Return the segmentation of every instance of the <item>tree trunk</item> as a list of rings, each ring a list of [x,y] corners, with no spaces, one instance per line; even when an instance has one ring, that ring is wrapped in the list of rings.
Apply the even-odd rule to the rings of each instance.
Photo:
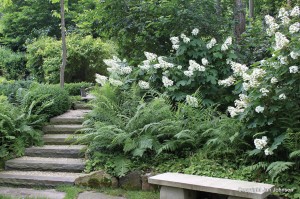
[[[243,4],[243,0],[235,0],[235,13],[234,17],[235,21],[235,35],[238,43],[240,40],[241,34],[245,31],[246,27],[245,12],[244,6]]]
[[[287,0],[287,4],[290,8],[292,5],[291,4],[291,0]]]
[[[252,18],[253,20],[254,16],[254,0],[249,0],[249,18]]]
[[[66,39],[65,22],[65,18],[64,13],[65,15],[64,4],[64,0],[60,0],[61,14],[61,27],[62,45],[62,64],[60,68],[60,85],[63,89],[64,85],[64,76],[65,70],[67,59]]]

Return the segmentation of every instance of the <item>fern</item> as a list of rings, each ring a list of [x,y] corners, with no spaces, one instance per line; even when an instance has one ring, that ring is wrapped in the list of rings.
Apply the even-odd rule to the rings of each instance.
[[[286,171],[292,167],[295,163],[291,162],[290,162],[277,161],[272,163],[267,167],[267,171],[270,176],[271,176],[272,180],[274,180],[278,175],[279,174],[285,171]]]
[[[300,150],[296,150],[298,151],[292,151],[294,152],[290,153],[289,157],[292,158],[300,158]]]

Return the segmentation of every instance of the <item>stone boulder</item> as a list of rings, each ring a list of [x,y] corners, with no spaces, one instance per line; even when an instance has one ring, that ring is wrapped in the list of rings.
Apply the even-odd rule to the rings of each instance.
[[[158,188],[158,186],[154,185],[148,183],[148,178],[157,175],[151,172],[149,173],[148,173],[141,175],[142,185],[142,190],[146,191],[150,191],[154,190]]]
[[[119,186],[124,189],[129,190],[141,190],[142,186],[142,182],[141,177],[142,172],[140,171],[133,171],[124,176],[119,179]]]
[[[94,188],[108,187],[117,188],[118,186],[118,180],[114,177],[106,173],[105,171],[100,170],[78,177],[75,181],[75,185],[88,186]]]

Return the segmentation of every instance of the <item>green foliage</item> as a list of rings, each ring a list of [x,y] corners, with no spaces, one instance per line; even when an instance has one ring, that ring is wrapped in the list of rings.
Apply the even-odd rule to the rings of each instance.
[[[224,32],[229,30],[226,11],[231,8],[225,5],[218,10],[215,1],[208,0],[196,1],[183,1],[179,0],[163,1],[149,0],[151,1],[119,1],[107,0],[102,2],[96,1],[85,1],[87,7],[92,8],[74,18],[80,31],[86,34],[92,34],[95,36],[105,36],[116,40],[120,48],[120,54],[124,57],[128,58],[137,63],[141,60],[143,51],[148,51],[164,55],[168,53],[170,45],[168,42],[170,35],[178,35],[184,31],[189,31],[193,28],[199,28],[201,36],[219,36]]]
[[[70,82],[93,81],[95,73],[106,74],[106,67],[103,62],[103,59],[107,58],[115,53],[114,45],[109,42],[104,42],[100,39],[94,39],[90,36],[81,37],[81,35],[72,34],[68,35],[67,44],[68,53],[67,58],[67,64],[65,74],[65,81]],[[61,63],[61,41],[48,37],[42,37],[42,38],[35,40],[27,45],[27,53],[26,55],[27,61],[26,65],[33,78],[40,82],[55,83],[59,83],[59,70]]]
[[[8,48],[3,46],[0,46],[0,75],[4,76],[5,78],[9,80],[12,79],[20,79],[25,77],[27,72],[26,68],[25,67],[25,58],[24,53],[16,53],[12,51]]]
[[[30,106],[30,102],[36,101],[37,103],[36,107],[43,107],[43,103],[40,102],[46,102],[51,103],[51,105],[44,108],[40,113],[41,114],[45,114],[48,118],[59,115],[65,112],[69,109],[71,105],[68,93],[67,91],[61,88],[57,85],[47,85],[35,84],[28,90],[30,91],[25,91],[23,92],[28,92],[28,94],[24,102],[25,106]]]
[[[9,81],[3,80],[5,81],[0,82],[0,95],[4,95],[7,96],[9,101],[12,102],[16,102],[16,96],[18,89],[22,88],[27,89],[29,89],[31,85],[34,82],[30,81],[21,81],[23,80],[15,81],[11,80]]]
[[[64,85],[64,89],[68,92],[70,96],[77,96],[81,94],[80,90],[81,88],[86,89],[91,87],[92,86],[91,83],[85,82],[79,82],[77,83],[65,83]]]

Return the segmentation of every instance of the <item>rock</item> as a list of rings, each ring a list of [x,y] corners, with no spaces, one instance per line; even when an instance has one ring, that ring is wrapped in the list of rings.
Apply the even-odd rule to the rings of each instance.
[[[124,189],[129,190],[140,190],[142,188],[141,171],[133,171],[124,176],[119,179],[119,186]]]
[[[142,186],[142,190],[148,191],[153,190],[154,190],[158,187],[154,185],[148,183],[148,178],[153,176],[156,174],[152,173],[147,173],[142,175],[141,174]]]
[[[118,180],[105,172],[101,170],[99,170],[85,175],[77,178],[75,181],[75,185],[79,185],[92,187],[93,188],[108,187],[117,188],[118,186]]]

